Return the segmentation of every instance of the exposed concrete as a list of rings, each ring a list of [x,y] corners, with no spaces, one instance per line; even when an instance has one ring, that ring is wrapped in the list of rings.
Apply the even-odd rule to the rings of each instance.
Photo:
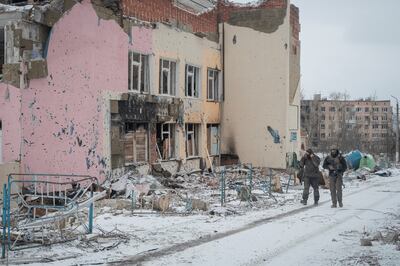
[[[3,81],[6,83],[18,88],[20,87],[20,75],[21,73],[20,68],[20,64],[18,63],[14,63],[16,64],[4,64],[3,67]]]
[[[28,64],[28,73],[27,75],[28,79],[35,79],[47,77],[48,73],[47,64],[46,60],[38,60],[36,61],[30,61]]]
[[[227,22],[231,25],[244,27],[248,27],[261,32],[268,33],[272,33],[276,31],[284,22],[286,15],[286,8],[269,8],[267,9],[261,9],[241,10],[233,11],[230,16],[229,20]]]

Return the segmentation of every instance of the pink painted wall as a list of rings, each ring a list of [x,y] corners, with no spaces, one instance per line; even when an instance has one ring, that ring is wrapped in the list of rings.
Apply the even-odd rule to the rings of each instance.
[[[89,0],[85,0],[81,4],[77,4],[56,23],[52,30],[47,56],[49,77],[42,79],[32,80],[22,96],[23,128],[23,135],[25,139],[22,149],[22,171],[29,173],[89,174],[104,180],[110,168],[109,162],[105,158],[103,147],[104,131],[103,124],[102,91],[127,92],[128,84],[128,50],[130,46],[128,36],[114,20],[99,20]],[[133,32],[132,40],[134,48],[144,52],[151,52],[151,30],[136,28]]]
[[[20,89],[14,87],[8,84],[0,83],[0,119],[2,122],[2,151],[3,155],[2,157],[3,163],[7,163],[19,160],[21,137],[20,109],[20,100],[21,98]]]

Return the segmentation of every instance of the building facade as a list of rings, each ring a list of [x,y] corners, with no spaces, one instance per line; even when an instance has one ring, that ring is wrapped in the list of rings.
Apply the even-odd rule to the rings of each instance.
[[[89,174],[102,180],[121,173],[140,164],[162,163],[176,169],[196,169],[220,164],[222,155],[235,155],[243,162],[285,169],[287,153],[298,152],[299,118],[299,59],[300,53],[298,9],[285,0],[272,0],[261,2],[256,6],[248,5],[240,6],[224,1],[198,1],[154,0],[148,1],[56,0],[49,3],[37,1],[33,5],[17,6],[1,6],[0,26],[4,29],[2,75],[0,86],[0,157],[3,164],[25,173]],[[249,43],[249,38],[254,38],[254,45]],[[251,65],[256,58],[257,66]]]
[[[328,150],[333,147],[338,147],[343,151],[349,151],[354,149],[358,149],[376,154],[385,153],[391,154],[393,146],[393,113],[390,100],[384,100],[380,101],[367,99],[355,100],[332,100],[322,99],[319,94],[314,96],[314,100],[302,100],[301,105],[301,121],[302,129],[309,135],[309,145],[319,150],[324,151]]]

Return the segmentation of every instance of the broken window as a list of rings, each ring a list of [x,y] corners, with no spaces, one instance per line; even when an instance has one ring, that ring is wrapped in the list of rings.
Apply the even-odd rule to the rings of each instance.
[[[160,59],[160,87],[159,92],[160,94],[169,95],[173,95],[174,97],[176,90],[176,62],[168,60],[162,59]]]
[[[5,64],[5,37],[4,28],[0,28],[0,78],[2,77],[3,73],[3,64]]]
[[[129,89],[131,91],[135,91],[144,93],[145,92],[149,92],[150,83],[149,72],[149,56],[140,54],[130,51],[129,54],[129,61],[128,65],[129,73],[128,77]]]
[[[124,148],[125,160],[125,164],[131,164],[137,162],[144,162],[148,161],[148,125],[141,123],[136,123],[126,122],[125,125]]]
[[[185,124],[186,140],[186,156],[189,157],[193,156],[197,156],[199,155],[198,150],[198,140],[199,124]]]
[[[218,155],[219,155],[219,125],[215,124],[208,124],[207,127],[207,146],[209,155],[213,156]]]
[[[199,68],[191,65],[186,65],[185,76],[186,77],[185,82],[185,96],[190,97],[198,98],[199,96],[199,85],[200,81],[199,76]]]
[[[211,101],[218,101],[219,95],[218,96],[219,91],[218,87],[219,83],[219,71],[214,69],[208,69],[208,82],[207,87],[208,85],[207,92],[207,99]]]
[[[175,157],[175,124],[167,123],[163,123],[165,124],[157,124],[157,147],[159,155],[160,158],[164,160],[170,159]]]

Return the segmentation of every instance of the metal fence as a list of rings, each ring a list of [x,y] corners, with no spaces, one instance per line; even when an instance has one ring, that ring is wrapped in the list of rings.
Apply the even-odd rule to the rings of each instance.
[[[94,201],[103,196],[107,192],[95,193],[94,190],[99,185],[97,177],[81,175],[28,174],[10,174],[8,178],[8,183],[4,185],[3,192],[2,225],[2,258],[4,258],[7,250],[15,250],[28,248],[76,239],[80,235],[93,232]]]

